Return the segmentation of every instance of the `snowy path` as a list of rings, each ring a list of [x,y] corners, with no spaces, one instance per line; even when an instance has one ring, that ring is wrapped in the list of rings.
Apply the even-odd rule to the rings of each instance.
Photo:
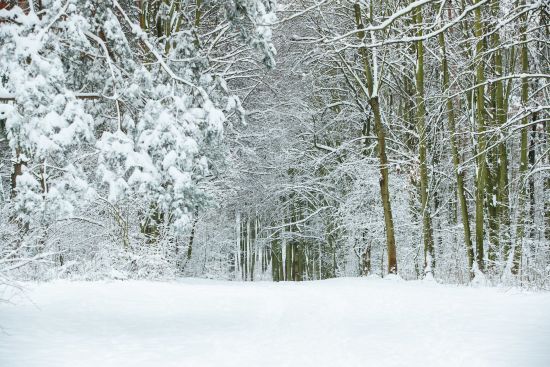
[[[92,366],[97,367],[211,367],[237,366],[241,367],[298,366],[304,367],[437,366],[550,366],[550,294],[447,286],[428,283],[373,279],[339,279],[318,282],[296,283],[247,283],[189,280],[178,282],[58,282],[40,285],[27,285],[29,296],[35,304],[19,299],[17,305],[0,305],[0,358],[0,367]]]

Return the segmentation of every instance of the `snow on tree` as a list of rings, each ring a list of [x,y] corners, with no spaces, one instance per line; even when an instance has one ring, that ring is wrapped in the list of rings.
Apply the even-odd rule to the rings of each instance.
[[[30,2],[0,10],[2,97],[10,103],[0,106],[14,163],[11,202],[14,214],[30,232],[39,227],[43,229],[76,216],[88,205],[98,200],[107,200],[121,222],[119,202],[139,202],[138,220],[147,236],[146,224],[152,217],[174,234],[182,234],[188,228],[194,209],[207,201],[207,193],[198,186],[222,157],[223,130],[229,114],[244,116],[238,97],[228,90],[222,70],[214,71],[209,60],[215,50],[217,57],[224,57],[223,50],[218,50],[214,42],[204,49],[198,32],[200,14],[205,6],[223,16],[207,28],[210,35],[218,31],[215,42],[223,40],[257,49],[269,67],[274,65],[274,53],[269,25],[274,19],[271,1],[226,1],[191,4],[181,1],[143,3],[154,25],[142,21],[133,4],[122,1],[46,0],[37,5]],[[190,16],[197,16],[196,22],[188,22]]]

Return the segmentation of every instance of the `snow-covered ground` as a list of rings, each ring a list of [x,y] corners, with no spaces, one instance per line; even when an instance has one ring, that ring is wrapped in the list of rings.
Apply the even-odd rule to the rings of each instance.
[[[170,367],[237,366],[241,367],[296,366],[364,367],[377,366],[550,366],[550,294],[523,292],[516,290],[444,286],[432,283],[379,279],[338,279],[324,281],[296,283],[253,283],[188,280],[177,282],[126,281],[122,282],[57,282],[39,285],[26,283],[28,299],[15,299],[16,305],[0,304],[0,367],[64,366]]]

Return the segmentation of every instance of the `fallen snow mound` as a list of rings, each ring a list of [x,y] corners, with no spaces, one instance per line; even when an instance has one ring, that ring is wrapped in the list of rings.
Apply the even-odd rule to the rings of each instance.
[[[25,284],[27,298],[12,299],[15,304],[0,304],[0,367],[64,366],[79,367],[177,367],[240,367],[299,366],[303,367],[438,366],[550,366],[550,294],[499,289],[445,286],[432,282],[411,282],[381,279],[343,279],[297,283],[250,283],[210,281],[191,279],[177,282],[116,281],[112,282],[56,282],[44,284]]]

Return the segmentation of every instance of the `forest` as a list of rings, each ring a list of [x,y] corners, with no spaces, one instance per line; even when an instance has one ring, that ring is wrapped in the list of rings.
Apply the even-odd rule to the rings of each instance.
[[[351,276],[398,274],[403,279],[433,278],[446,283],[512,284],[545,289],[550,288],[549,6],[544,1],[506,0],[331,1],[213,0],[96,1],[22,0],[0,3],[0,142],[1,162],[0,273],[3,279],[160,279],[191,276],[221,279],[295,281]]]
[[[294,366],[550,366],[550,299],[550,4],[544,0],[0,0],[0,365],[8,367]]]

